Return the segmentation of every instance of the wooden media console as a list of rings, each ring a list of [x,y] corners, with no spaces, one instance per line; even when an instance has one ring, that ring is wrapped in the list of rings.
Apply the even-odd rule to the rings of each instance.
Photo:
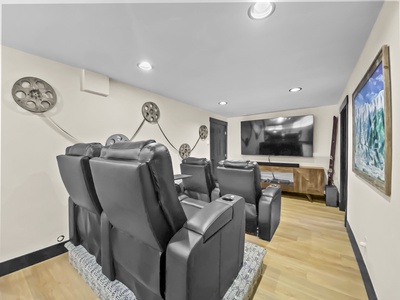
[[[325,175],[324,168],[320,167],[296,167],[276,166],[264,165],[260,164],[261,178],[262,182],[261,185],[263,189],[272,184],[280,186],[282,191],[305,194],[310,201],[312,201],[312,195],[324,196],[325,180]]]

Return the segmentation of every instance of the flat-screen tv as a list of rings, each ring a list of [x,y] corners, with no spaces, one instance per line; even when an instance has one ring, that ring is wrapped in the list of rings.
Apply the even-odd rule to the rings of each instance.
[[[292,156],[313,157],[313,135],[314,115],[301,116],[281,117],[268,119],[245,121],[241,121],[241,153],[244,155],[262,155],[285,156]]]

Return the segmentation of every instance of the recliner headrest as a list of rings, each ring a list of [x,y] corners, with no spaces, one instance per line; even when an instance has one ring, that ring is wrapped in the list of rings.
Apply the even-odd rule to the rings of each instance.
[[[206,158],[201,158],[189,157],[187,158],[182,160],[183,165],[184,164],[197,165],[206,165],[208,162]]]
[[[74,145],[73,145],[66,148],[65,154],[67,155],[76,156],[86,156],[91,158],[94,157],[99,157],[102,147],[103,147],[101,143],[79,143]]]
[[[258,163],[248,160],[247,161],[241,160],[223,160],[218,163],[218,166],[222,166],[227,168],[246,169],[254,169],[257,164]]]
[[[102,149],[100,157],[106,159],[111,159],[132,160],[138,160],[141,150],[147,145],[151,143],[155,143],[155,140],[145,140],[147,141],[127,142],[122,142],[113,144]]]

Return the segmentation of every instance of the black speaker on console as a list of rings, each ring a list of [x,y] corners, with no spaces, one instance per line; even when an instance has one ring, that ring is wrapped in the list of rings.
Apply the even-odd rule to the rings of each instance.
[[[300,166],[298,163],[292,163],[276,162],[256,162],[260,165],[269,166],[288,167],[297,168]]]
[[[338,190],[336,186],[334,185],[325,185],[325,191],[326,205],[328,206],[337,207],[338,205]]]

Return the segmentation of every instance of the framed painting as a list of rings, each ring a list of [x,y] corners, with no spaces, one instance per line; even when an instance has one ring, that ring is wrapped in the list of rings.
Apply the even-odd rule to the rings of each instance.
[[[385,45],[381,49],[377,56],[357,87],[353,94],[353,172],[385,194],[390,196],[391,190],[392,138],[391,105],[391,89],[390,74],[389,47]]]

